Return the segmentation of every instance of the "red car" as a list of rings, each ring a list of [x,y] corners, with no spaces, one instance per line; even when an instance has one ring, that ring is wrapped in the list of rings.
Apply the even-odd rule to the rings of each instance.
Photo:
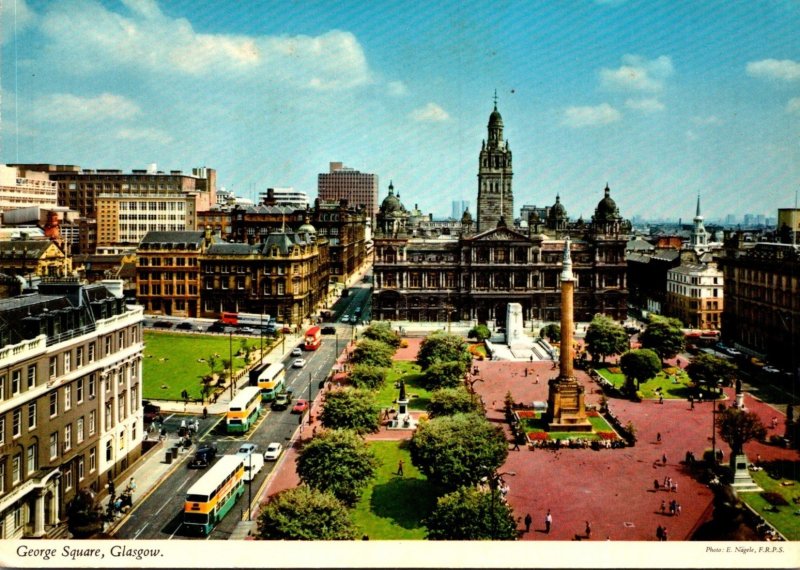
[[[303,414],[308,408],[308,401],[304,399],[298,399],[292,409],[292,413],[298,413]]]

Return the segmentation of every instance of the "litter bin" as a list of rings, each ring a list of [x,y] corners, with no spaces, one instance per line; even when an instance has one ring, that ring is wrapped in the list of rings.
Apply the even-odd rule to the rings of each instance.
[[[173,459],[172,450],[167,448],[165,456],[165,460],[166,464],[171,464]]]

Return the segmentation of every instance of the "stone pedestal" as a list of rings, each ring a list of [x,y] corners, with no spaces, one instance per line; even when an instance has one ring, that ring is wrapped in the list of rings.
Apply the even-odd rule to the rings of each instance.
[[[740,454],[732,457],[730,465],[733,475],[733,482],[731,486],[737,493],[742,492],[756,492],[762,490],[752,479],[748,466],[749,464],[746,455]]]
[[[736,393],[735,407],[741,410],[745,409],[744,408],[744,393]]]

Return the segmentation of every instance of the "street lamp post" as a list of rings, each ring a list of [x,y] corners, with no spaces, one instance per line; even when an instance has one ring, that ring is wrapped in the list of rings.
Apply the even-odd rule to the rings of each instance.
[[[507,475],[511,476],[515,476],[517,472],[511,471],[498,473],[489,473],[488,478],[491,496],[490,499],[490,527],[491,531],[490,535],[492,540],[496,539],[496,525],[495,508],[496,492],[498,489],[498,485],[503,476]]]
[[[312,421],[311,415],[312,407],[312,375],[310,371],[308,374],[309,378],[308,393],[308,399],[309,403],[308,410],[308,423],[310,428]]]
[[[231,386],[231,399],[233,399],[235,393],[233,373],[233,369],[232,346],[232,331],[229,331],[229,370]]]
[[[717,394],[715,391],[712,401],[712,460],[716,465],[716,412]]]
[[[254,452],[251,452],[248,456],[249,467],[249,471],[248,490],[248,521],[251,521],[252,499],[252,481],[253,477],[252,464],[252,456]]]

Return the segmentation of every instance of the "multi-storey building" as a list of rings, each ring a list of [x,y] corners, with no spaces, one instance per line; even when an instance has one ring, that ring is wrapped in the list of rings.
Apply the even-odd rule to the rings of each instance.
[[[232,211],[229,209],[213,208],[213,209],[197,213],[197,225],[200,230],[210,229],[214,235],[220,236],[224,240],[228,240],[232,239]]]
[[[308,209],[309,203],[309,199],[307,193],[290,187],[283,188],[268,188],[266,192],[260,193],[260,202],[265,205],[270,206],[288,206],[298,210]]]
[[[46,207],[56,207],[58,198],[57,189],[57,183],[49,178],[48,173],[29,169],[24,166],[14,166],[0,165],[0,212],[32,206]]]
[[[363,173],[351,168],[346,167],[340,162],[330,162],[329,173],[319,173],[318,178],[318,199],[325,201],[333,201],[338,202],[343,199],[347,200],[348,204],[353,207],[363,207],[371,218],[378,213],[378,201],[379,183],[377,174]]]
[[[59,523],[64,520],[67,506],[80,488],[91,488],[98,493],[109,481],[121,478],[141,454],[143,423],[141,401],[142,307],[128,307],[101,285],[83,286],[75,280],[46,281],[39,286],[38,293],[0,301],[0,538],[45,537],[58,534]]]
[[[195,192],[160,192],[152,194],[146,192],[139,194],[101,194],[97,196],[97,247],[118,244],[138,244],[147,233],[153,231],[168,232],[194,230],[197,225]]]
[[[217,317],[222,311],[268,314],[288,324],[300,324],[305,317],[312,313],[327,293],[327,239],[317,238],[313,227],[304,224],[296,231],[274,231],[259,243],[217,243],[210,245],[199,260],[202,283],[201,298],[202,317]]]
[[[666,283],[666,299],[665,314],[680,319],[687,328],[706,330],[719,330],[721,323],[721,317],[723,309],[723,275],[714,262],[706,264],[683,264],[668,271]]]
[[[35,277],[55,277],[71,275],[72,271],[72,261],[58,245],[49,239],[28,239],[25,234],[20,239],[0,241],[0,271],[12,275],[16,275],[28,279]]]
[[[600,312],[622,321],[627,313],[626,265],[624,256],[629,224],[622,219],[607,186],[590,223],[570,223],[558,196],[545,221],[533,215],[527,230],[507,226],[511,221],[511,157],[507,144],[502,144],[502,120],[495,106],[489,121],[489,144],[483,143],[480,156],[478,209],[481,227],[475,234],[471,213],[466,209],[457,226],[437,228],[413,223],[414,216],[402,205],[392,186],[380,209],[375,238],[373,316],[385,320],[437,321],[468,321],[504,325],[507,303],[521,303],[524,321],[557,321],[560,317],[560,275],[565,236],[572,237],[572,255],[575,278],[575,319],[586,321]]]
[[[193,318],[201,315],[199,288],[200,284],[200,265],[199,260],[211,242],[211,229],[204,232],[149,232],[142,240],[136,253],[137,262],[136,273],[136,294],[137,302],[144,306],[146,313],[169,315]]]
[[[719,260],[724,276],[725,302],[722,318],[722,334],[725,341],[755,355],[765,356],[771,361],[796,373],[800,362],[800,285],[800,247],[791,244],[769,243],[743,243],[737,234],[725,242],[725,254]]]

